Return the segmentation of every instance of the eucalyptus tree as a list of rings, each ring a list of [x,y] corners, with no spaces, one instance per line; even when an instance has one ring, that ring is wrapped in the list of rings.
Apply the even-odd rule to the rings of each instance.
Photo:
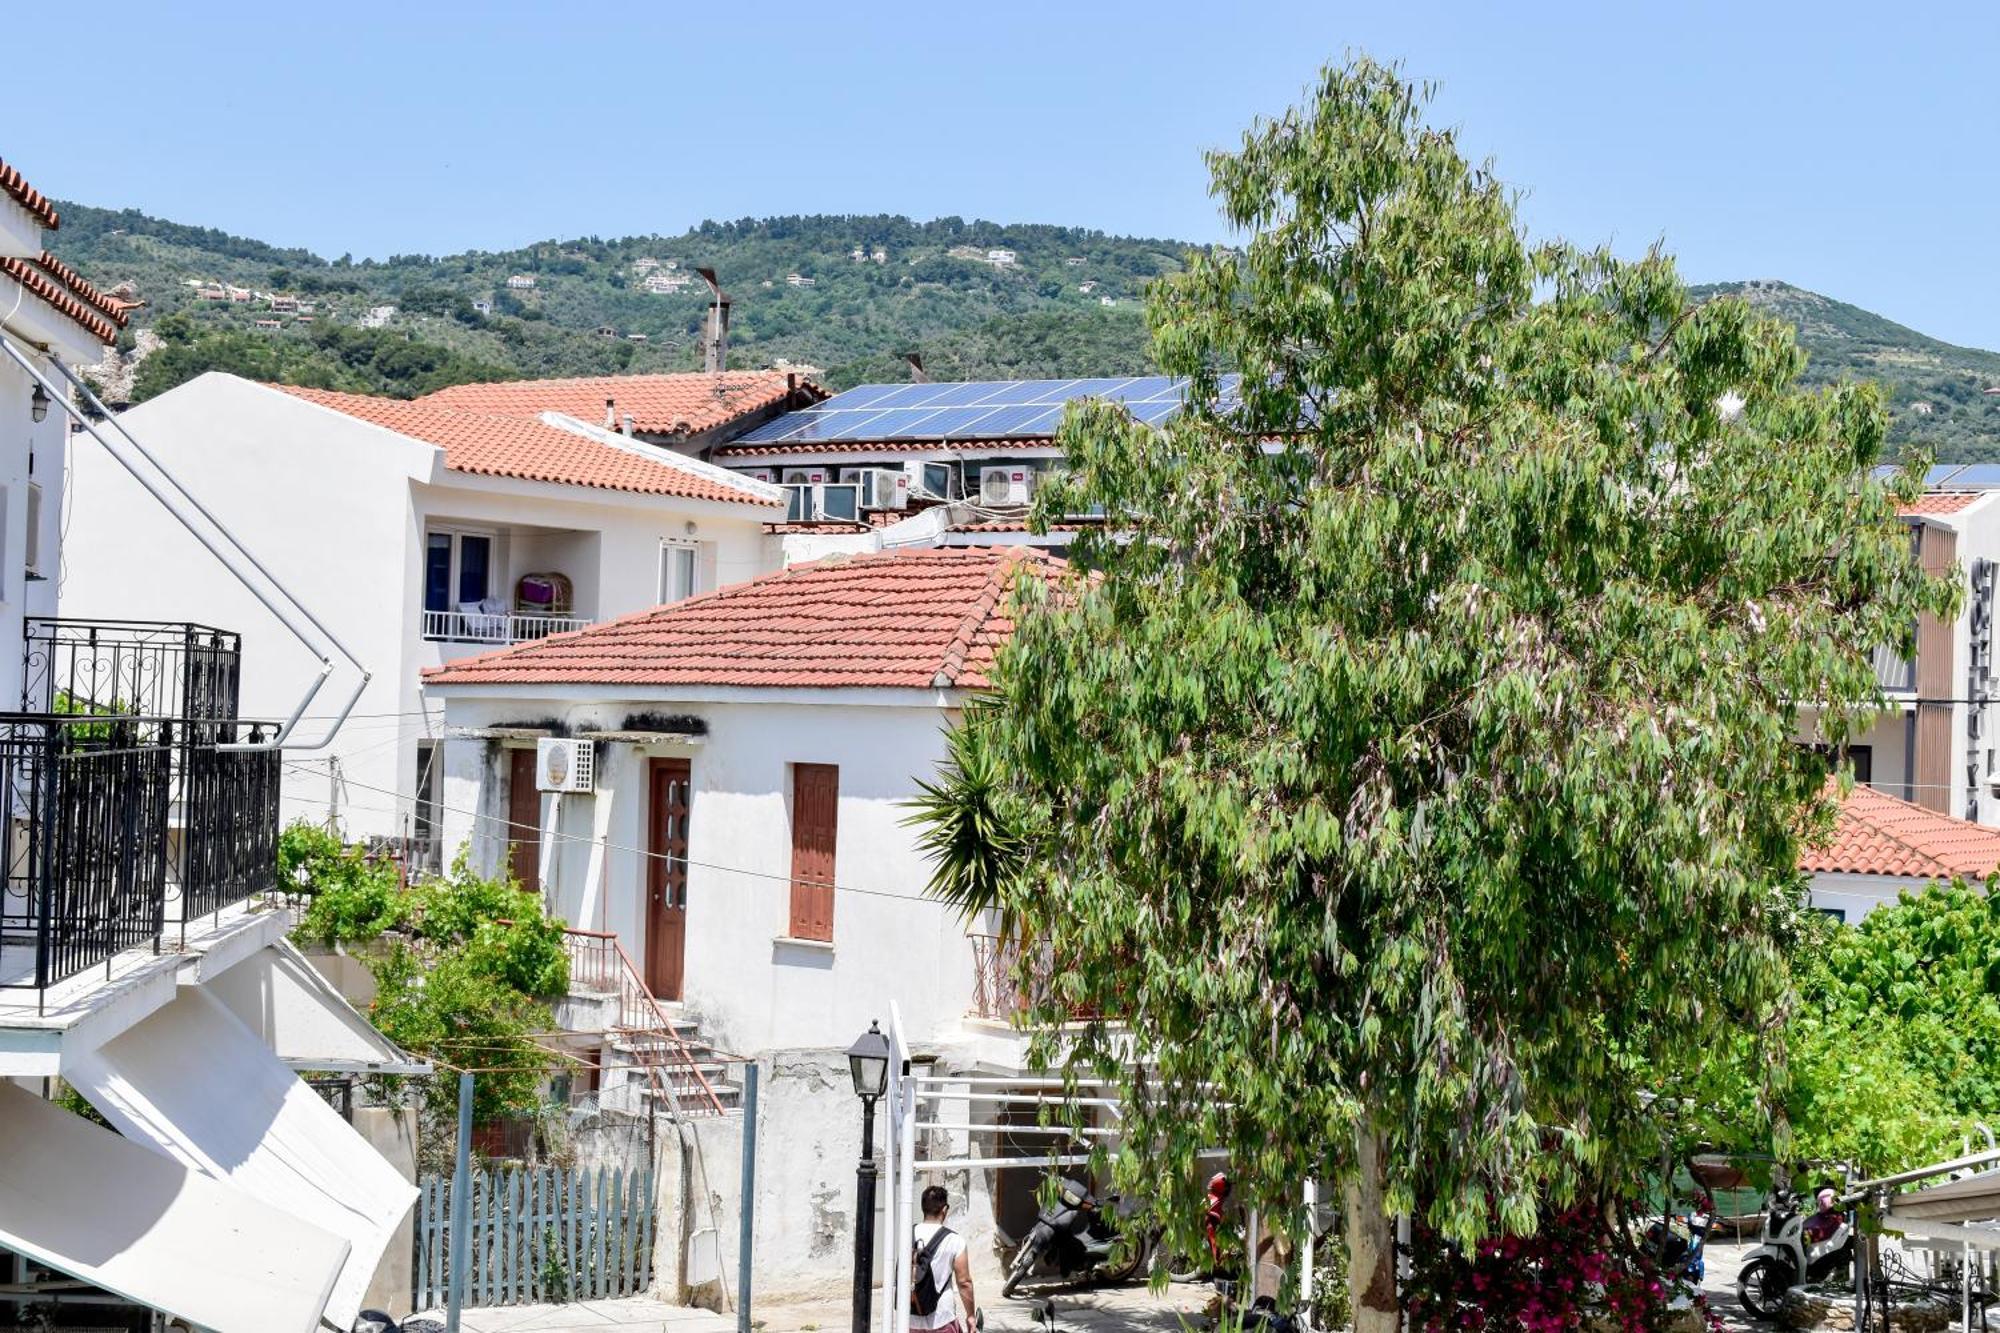
[[[1057,985],[1032,1018],[1118,1017],[1044,1038],[1043,1054],[1075,1071],[1115,1073],[1129,1103],[1116,1169],[1172,1219],[1198,1217],[1196,1153],[1221,1146],[1249,1199],[1283,1209],[1310,1175],[1344,1190],[1358,1328],[1394,1327],[1389,1218],[1414,1213],[1456,1243],[1534,1227],[1539,1204],[1596,1191],[1625,1164],[1655,1159],[1644,1090],[1773,1014],[1788,990],[1784,945],[1803,901],[1795,851],[1827,809],[1825,762],[1797,743],[1806,726],[1838,745],[1879,705],[1870,650],[1910,642],[1918,614],[1950,610],[1950,586],[1919,571],[1896,509],[1912,478],[1874,478],[1885,416],[1872,386],[1804,392],[1793,333],[1735,299],[1696,304],[1658,249],[1635,260],[1526,236],[1510,192],[1425,118],[1430,94],[1366,59],[1327,69],[1304,103],[1209,157],[1215,196],[1248,245],[1196,255],[1148,298],[1157,361],[1190,381],[1189,408],[1157,430],[1104,403],[1074,409],[1061,431],[1071,471],[1037,501],[1041,521],[1099,506],[1113,521],[1077,539],[1068,582],[1017,588],[1018,629],[920,814],[941,857],[935,892],[997,906],[1056,968]]]

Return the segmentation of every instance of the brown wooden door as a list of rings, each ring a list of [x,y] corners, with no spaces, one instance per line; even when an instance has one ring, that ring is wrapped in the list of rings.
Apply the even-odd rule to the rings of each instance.
[[[838,796],[838,767],[833,765],[794,763],[792,879],[789,934],[796,938],[831,942],[833,934],[834,886]]]
[[[668,1000],[682,999],[685,954],[691,772],[688,759],[652,759],[649,764],[647,860],[646,984],[656,998]]]
[[[541,887],[539,872],[541,801],[537,785],[537,755],[534,749],[509,749],[508,824],[509,863],[513,877],[524,888],[539,892]]]

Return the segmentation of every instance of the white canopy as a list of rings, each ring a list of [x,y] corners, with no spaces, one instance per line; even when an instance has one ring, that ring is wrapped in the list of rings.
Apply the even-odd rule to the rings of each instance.
[[[407,1074],[428,1072],[429,1066],[412,1060],[358,1015],[334,986],[290,943],[281,939],[225,971],[202,986],[266,1043],[286,1065],[296,1070]]]
[[[0,1243],[78,1280],[221,1333],[311,1333],[350,1254],[348,1241],[75,1116],[8,1081],[0,1082]]]
[[[62,1074],[123,1134],[242,1193],[345,1240],[351,1247],[326,1305],[326,1318],[339,1328],[350,1326],[391,1235],[417,1191],[204,986],[190,986],[163,1008],[104,1046],[66,1059]]]

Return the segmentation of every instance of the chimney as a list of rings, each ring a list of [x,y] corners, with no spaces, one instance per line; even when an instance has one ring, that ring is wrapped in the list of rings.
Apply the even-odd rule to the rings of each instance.
[[[628,437],[636,437],[634,418],[629,413],[624,415],[622,419],[623,433]]]
[[[615,409],[615,402],[613,398],[607,397],[605,407],[604,430],[617,430],[617,417]]]
[[[704,267],[695,269],[711,289],[712,297],[704,346],[704,370],[709,373],[718,373],[725,369],[727,360],[730,299],[720,288],[715,271]]]
[[[903,353],[902,357],[909,365],[911,369],[911,382],[916,383],[930,383],[930,377],[923,367],[920,353],[912,351]]]

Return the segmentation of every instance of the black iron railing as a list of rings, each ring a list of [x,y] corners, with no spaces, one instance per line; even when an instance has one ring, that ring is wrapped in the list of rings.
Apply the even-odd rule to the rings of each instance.
[[[158,943],[170,928],[185,938],[189,923],[274,887],[282,754],[256,747],[275,733],[273,725],[237,719],[240,664],[239,636],[207,626],[130,621],[31,619],[26,627],[24,712],[0,715],[0,791],[7,801],[5,896],[0,906],[0,986],[47,987],[126,950]]]

